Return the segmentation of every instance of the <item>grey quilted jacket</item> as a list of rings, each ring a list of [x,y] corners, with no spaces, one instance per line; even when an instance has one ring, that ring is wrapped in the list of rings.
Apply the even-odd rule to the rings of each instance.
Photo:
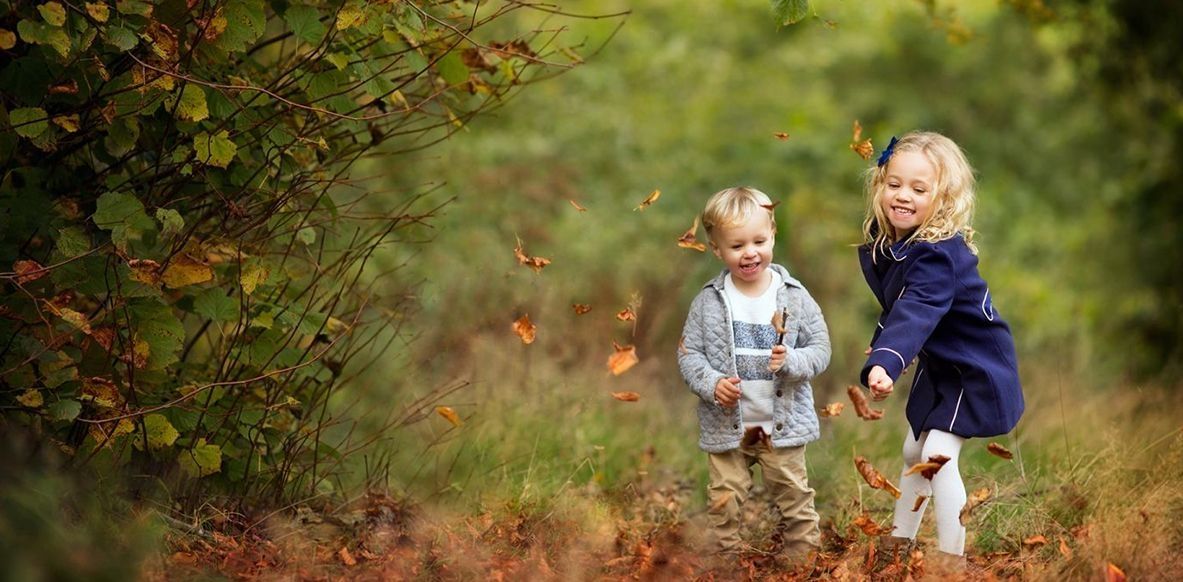
[[[739,405],[727,409],[714,402],[714,387],[720,378],[737,376],[731,315],[724,291],[725,268],[719,275],[706,284],[691,304],[678,351],[679,367],[688,387],[699,399],[697,411],[700,423],[700,448],[707,452],[716,453],[739,448],[744,430]],[[789,309],[783,343],[789,347],[785,363],[775,376],[772,443],[774,447],[789,447],[802,445],[820,438],[820,431],[810,381],[828,366],[831,354],[829,335],[820,308],[801,283],[790,276],[784,267],[773,263],[772,268],[781,275],[783,286],[777,292],[777,309]]]

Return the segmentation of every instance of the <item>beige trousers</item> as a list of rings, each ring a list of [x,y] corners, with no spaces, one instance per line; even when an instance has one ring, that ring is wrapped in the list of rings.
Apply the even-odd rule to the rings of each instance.
[[[784,537],[786,554],[802,555],[820,546],[819,518],[814,507],[815,491],[808,486],[805,462],[805,446],[785,448],[771,448],[761,442],[749,447],[744,447],[721,453],[709,453],[708,519],[710,527],[707,538],[711,549],[715,551],[732,551],[738,549],[740,543],[739,528],[741,518],[740,509],[747,499],[752,483],[752,465],[761,464],[764,484],[771,492],[781,516],[780,529]]]

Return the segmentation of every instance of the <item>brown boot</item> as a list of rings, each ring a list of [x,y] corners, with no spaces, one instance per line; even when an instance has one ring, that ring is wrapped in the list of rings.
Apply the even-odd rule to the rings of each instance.
[[[950,554],[936,550],[927,554],[925,561],[926,563],[926,573],[931,576],[936,576],[942,578],[961,579],[966,571],[966,560],[964,555]]]
[[[877,546],[873,546],[865,566],[869,573],[891,573],[902,569],[902,563],[906,561],[909,550],[914,546],[914,540],[908,538],[889,536],[880,537]]]

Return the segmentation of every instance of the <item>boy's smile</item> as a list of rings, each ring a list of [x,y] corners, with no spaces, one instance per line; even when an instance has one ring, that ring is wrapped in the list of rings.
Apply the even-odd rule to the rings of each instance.
[[[724,262],[732,277],[733,282],[740,291],[750,295],[758,294],[764,290],[768,281],[767,271],[772,260],[773,246],[775,232],[769,213],[758,211],[752,213],[744,222],[726,227],[720,227],[711,239],[711,244],[714,254]]]

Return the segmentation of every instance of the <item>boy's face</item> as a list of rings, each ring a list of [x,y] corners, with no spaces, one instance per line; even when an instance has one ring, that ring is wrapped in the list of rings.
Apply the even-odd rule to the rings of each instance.
[[[714,254],[724,262],[737,286],[762,283],[765,279],[765,274],[772,261],[775,230],[768,212],[755,211],[743,223],[717,228],[711,237],[711,244]]]

